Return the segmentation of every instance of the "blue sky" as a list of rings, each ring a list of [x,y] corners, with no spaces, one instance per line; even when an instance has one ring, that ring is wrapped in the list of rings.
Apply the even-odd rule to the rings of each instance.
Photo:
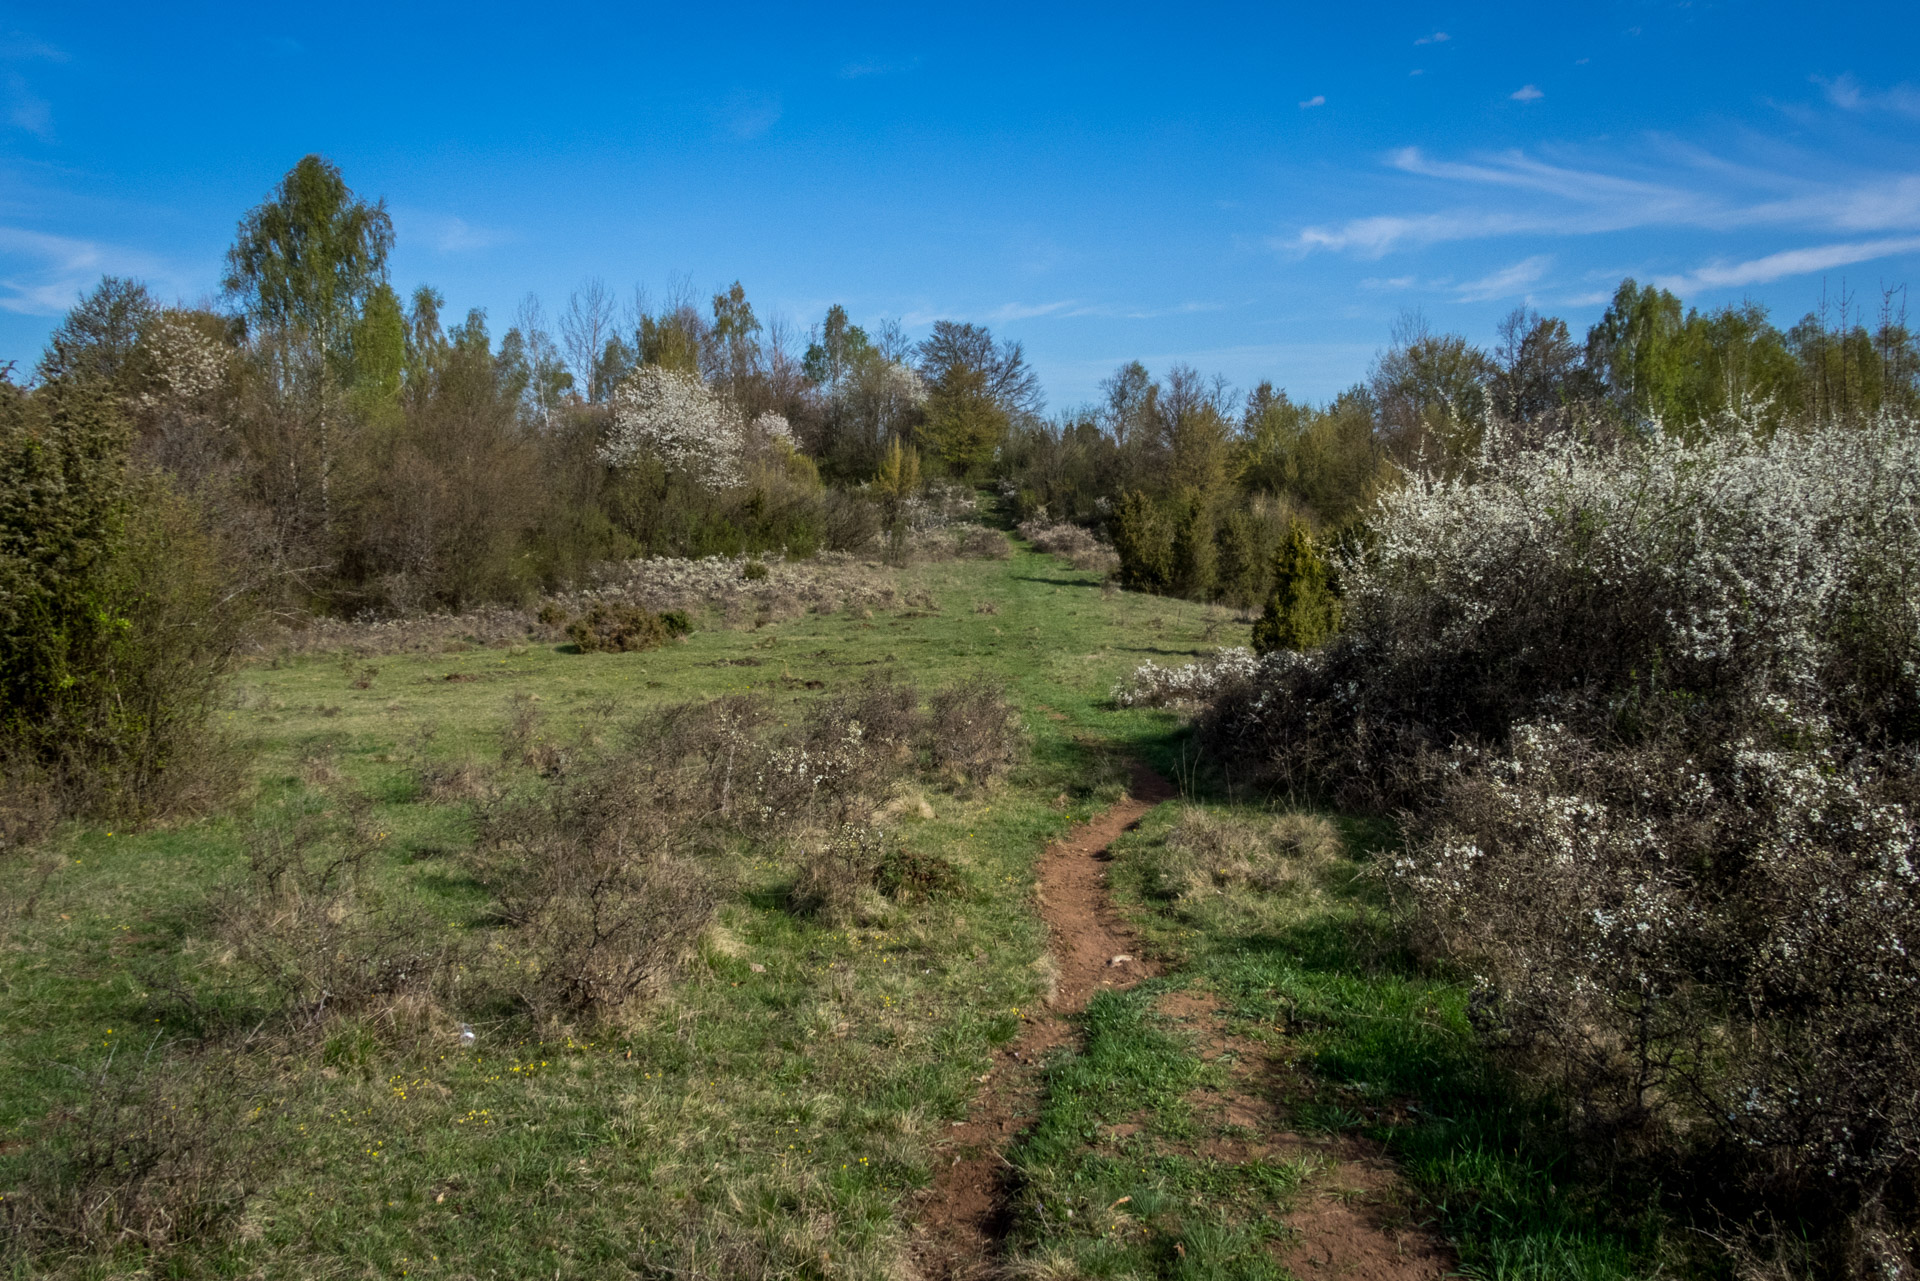
[[[329,155],[360,193],[386,196],[396,220],[395,285],[435,284],[455,311],[484,306],[499,333],[530,290],[553,312],[591,275],[622,293],[684,279],[703,295],[740,278],[759,312],[804,329],[838,301],[858,320],[966,318],[1023,341],[1056,407],[1082,401],[1121,360],[1184,361],[1247,387],[1263,377],[1317,400],[1360,378],[1403,309],[1487,342],[1500,315],[1523,302],[1588,325],[1622,275],[1660,281],[1702,307],[1755,298],[1786,324],[1845,287],[1873,311],[1883,286],[1920,282],[1920,5],[1611,2],[1585,5],[953,6],[0,6],[0,356],[29,365],[61,311],[102,271],[141,276],[168,300],[208,297],[236,222],[303,153]]]

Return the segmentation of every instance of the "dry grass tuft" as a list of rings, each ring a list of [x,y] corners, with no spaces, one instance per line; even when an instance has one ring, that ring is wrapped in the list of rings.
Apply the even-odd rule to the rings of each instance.
[[[1158,862],[1155,892],[1175,898],[1240,889],[1276,894],[1311,886],[1317,876],[1343,855],[1343,844],[1337,831],[1325,817],[1292,811],[1266,819],[1191,807],[1183,811],[1164,843],[1165,856]]]

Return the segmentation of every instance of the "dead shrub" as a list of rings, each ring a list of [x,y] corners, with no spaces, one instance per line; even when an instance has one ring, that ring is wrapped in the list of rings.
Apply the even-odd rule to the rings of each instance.
[[[999,603],[988,598],[975,602],[974,613],[978,615],[997,616],[1000,612]]]
[[[683,967],[717,908],[720,886],[683,816],[661,806],[644,773],[626,770],[617,757],[551,781],[540,795],[503,804],[485,816],[479,842],[467,861],[472,872],[495,896],[500,918],[514,929],[501,943],[507,985],[537,1018],[565,1013],[604,1021],[660,989]]]
[[[532,696],[524,693],[517,693],[510,698],[508,719],[501,732],[501,761],[506,764],[518,764],[546,778],[562,772],[567,764],[567,752],[544,731],[542,713]]]
[[[1005,535],[999,531],[978,525],[968,525],[963,528],[956,540],[956,553],[960,558],[975,559],[1002,560],[1011,559],[1012,548]]]
[[[764,751],[762,732],[772,719],[772,709],[762,696],[735,695],[671,706],[623,726],[616,746],[598,763],[605,768],[613,764],[663,812],[683,823],[717,820],[723,824],[750,819],[757,808],[752,784]]]
[[[886,836],[879,830],[861,823],[840,825],[827,834],[803,837],[800,842],[801,853],[797,877],[789,892],[788,903],[791,910],[837,924],[860,920],[870,916],[879,870],[888,856]]]
[[[38,846],[52,834],[61,817],[59,798],[52,776],[46,769],[22,755],[0,756],[0,862]]]
[[[54,1116],[20,1159],[0,1158],[0,1178],[10,1190],[0,1202],[8,1233],[3,1256],[24,1274],[39,1274],[33,1262],[59,1256],[94,1256],[134,1249],[162,1259],[178,1248],[219,1238],[234,1229],[260,1176],[262,1119],[255,1105],[259,1094],[239,1076],[235,1055],[220,1053],[191,1056],[163,1053],[156,1058],[150,1045],[140,1060],[113,1054],[88,1079],[84,1101]]]
[[[1051,524],[1030,520],[1018,526],[1018,533],[1038,550],[1067,559],[1078,570],[1108,573],[1119,568],[1119,558],[1111,546],[1091,531],[1081,526],[1068,523]]]
[[[973,678],[935,694],[930,702],[926,741],[931,768],[975,788],[989,787],[1003,777],[1018,762],[1024,743],[1024,732],[1018,715],[1001,686],[985,678]]]
[[[248,837],[248,878],[214,903],[218,937],[231,948],[241,972],[276,995],[278,1012],[296,1029],[313,1029],[334,1014],[389,1009],[402,1012],[413,1031],[447,991],[460,956],[451,938],[430,936],[416,917],[387,911],[371,887],[368,866],[387,838],[371,821],[365,802],[354,797],[334,809],[321,809],[321,801],[309,797],[256,826]]]
[[[923,726],[916,689],[875,676],[849,691],[822,698],[810,707],[796,735],[771,745],[760,757],[754,782],[761,824],[823,824],[833,827],[864,821],[910,766]]]

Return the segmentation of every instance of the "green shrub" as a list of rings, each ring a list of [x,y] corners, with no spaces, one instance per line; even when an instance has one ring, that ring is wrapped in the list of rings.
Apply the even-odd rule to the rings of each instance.
[[[1253,649],[1260,654],[1281,650],[1305,651],[1321,645],[1339,629],[1340,603],[1332,587],[1330,571],[1305,524],[1297,519],[1290,524],[1274,562],[1271,585],[1265,610],[1253,630]]]
[[[245,595],[227,573],[220,547],[204,529],[198,509],[157,474],[130,465],[127,427],[113,402],[99,389],[54,383],[29,395],[0,385],[0,754],[47,770],[67,809],[139,817],[208,800],[217,743],[205,727],[245,623]]]
[[[1215,536],[1212,506],[1204,494],[1190,491],[1175,501],[1172,523],[1171,554],[1171,585],[1177,593],[1190,599],[1203,600],[1211,598],[1216,582]]]
[[[567,626],[567,633],[583,653],[602,652],[635,652],[659,647],[671,640],[691,633],[694,627],[690,616],[685,610],[672,610],[657,614],[636,606],[599,603]]]
[[[1134,590],[1159,593],[1165,591],[1173,584],[1173,531],[1156,503],[1146,494],[1136,490],[1123,495],[1113,511],[1110,521],[1110,537],[1120,561],[1120,578],[1123,585]]]
[[[1221,599],[1235,607],[1248,608],[1265,598],[1271,579],[1272,556],[1267,527],[1249,510],[1237,509],[1228,513],[1216,530],[1216,589]]]

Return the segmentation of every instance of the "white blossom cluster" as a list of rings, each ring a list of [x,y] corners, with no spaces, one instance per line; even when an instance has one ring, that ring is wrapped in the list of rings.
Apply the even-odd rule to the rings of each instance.
[[[1188,665],[1162,666],[1150,660],[1137,667],[1133,673],[1111,689],[1110,697],[1118,707],[1159,707],[1210,702],[1228,682],[1250,682],[1269,670],[1298,660],[1298,655],[1288,651],[1261,658],[1245,647],[1224,647]]]
[[[188,319],[174,312],[164,312],[153,321],[142,335],[142,342],[161,392],[144,397],[147,408],[158,408],[165,400],[178,404],[193,404],[218,388],[226,378],[230,362],[230,352],[226,347],[205,335]]]
[[[793,442],[793,436],[789,420],[783,415],[769,411],[758,415],[752,422],[753,433],[759,442],[767,443],[780,442],[790,446]]]
[[[611,396],[612,423],[598,455],[609,466],[628,466],[649,452],[670,471],[686,474],[709,488],[725,488],[741,482],[746,442],[740,415],[695,374],[654,365],[643,365],[619,385]]]
[[[1388,877],[1416,898],[1422,917],[1456,955],[1472,959],[1504,1031],[1553,1048],[1582,1103],[1597,1113],[1658,1109],[1672,1124],[1709,1126],[1764,1161],[1810,1164],[1824,1176],[1872,1184],[1920,1160],[1920,1100],[1915,1099],[1914,1053],[1920,1050],[1920,836],[1908,806],[1889,802],[1871,769],[1846,765],[1831,750],[1734,745],[1728,767],[1715,772],[1671,753],[1598,752],[1560,725],[1522,726],[1506,756],[1462,765],[1434,830],[1392,863]],[[1688,1049],[1704,1042],[1722,1047],[1706,1059]]]
[[[1429,656],[1484,650],[1553,611],[1628,632],[1680,669],[1745,673],[1751,698],[1772,701],[1780,716],[1813,732],[1821,729],[1818,692],[1825,641],[1862,592],[1894,575],[1905,634],[1920,638],[1920,594],[1911,590],[1914,567],[1920,565],[1920,433],[1911,422],[1886,420],[1864,427],[1774,434],[1737,431],[1698,442],[1658,436],[1630,453],[1603,449],[1566,437],[1533,451],[1494,456],[1505,444],[1492,432],[1482,466],[1458,477],[1416,475],[1381,499],[1371,547],[1348,551],[1339,567],[1350,615],[1419,613],[1418,626],[1398,618],[1379,638],[1405,649],[1393,657],[1419,666]],[[1901,678],[1916,687],[1920,673],[1909,669]],[[1597,645],[1614,640],[1603,632],[1588,636]]]
[[[1481,974],[1488,1024],[1553,1064],[1577,1108],[1602,1125],[1651,1115],[1674,1134],[1719,1134],[1776,1177],[1797,1169],[1864,1190],[1920,1172],[1920,857],[1913,804],[1920,767],[1913,731],[1920,675],[1920,429],[1891,418],[1861,427],[1732,434],[1695,443],[1661,437],[1615,452],[1563,439],[1531,452],[1504,451],[1500,441],[1463,477],[1416,476],[1380,502],[1371,544],[1340,563],[1353,631],[1327,653],[1303,660],[1316,679],[1270,679],[1236,711],[1242,722],[1348,732],[1348,744],[1415,743],[1433,760],[1434,724],[1469,726],[1427,781],[1415,837],[1385,871],[1434,939]]]

